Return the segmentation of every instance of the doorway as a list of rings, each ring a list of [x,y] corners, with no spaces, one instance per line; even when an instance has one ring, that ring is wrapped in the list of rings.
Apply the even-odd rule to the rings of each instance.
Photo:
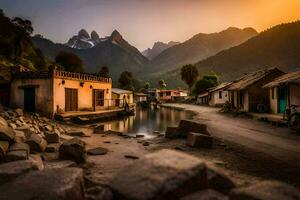
[[[77,111],[78,109],[78,90],[76,89],[65,88],[65,110],[66,112],[71,111]]]
[[[27,112],[35,112],[35,88],[25,88],[24,91],[24,110]]]
[[[287,102],[287,90],[286,86],[281,86],[279,87],[278,88],[278,105],[279,113],[284,113],[286,108]]]
[[[93,107],[95,111],[97,109],[95,108],[104,107],[104,90],[102,90],[94,89],[93,92]]]

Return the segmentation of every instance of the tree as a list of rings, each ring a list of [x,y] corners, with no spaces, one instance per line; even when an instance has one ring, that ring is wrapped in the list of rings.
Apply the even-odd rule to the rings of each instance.
[[[158,82],[160,89],[166,89],[167,85],[163,79],[159,80],[159,84]]]
[[[130,90],[134,90],[134,85],[133,87],[134,82],[134,78],[131,72],[125,71],[123,72],[122,72],[118,80],[118,86],[123,89]]]
[[[84,72],[84,69],[82,60],[75,54],[67,52],[62,51],[60,52],[59,52],[55,59],[56,63],[64,67],[64,70],[72,72]]]
[[[214,74],[209,74],[211,75],[205,75],[195,83],[195,85],[193,89],[193,94],[199,94],[205,92],[209,88],[215,87],[215,86],[219,85],[219,80],[218,76]]]
[[[152,85],[148,82],[145,82],[143,86],[143,89],[147,89],[146,90],[150,88],[151,86]]]
[[[106,66],[102,66],[100,70],[97,74],[97,75],[102,77],[109,78],[109,68]]]
[[[188,85],[190,92],[193,85],[197,79],[199,74],[197,69],[195,65],[194,65],[188,64],[190,65],[186,65],[181,68],[181,79]]]

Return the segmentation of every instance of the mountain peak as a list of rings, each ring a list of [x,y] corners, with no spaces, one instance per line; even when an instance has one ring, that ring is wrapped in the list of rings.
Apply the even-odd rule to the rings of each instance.
[[[116,30],[114,30],[111,35],[110,37],[111,41],[118,42],[116,43],[123,41],[123,38],[121,34]]]
[[[78,35],[80,38],[84,38],[89,39],[90,38],[89,34],[85,29],[81,29],[78,33]]]
[[[92,40],[96,40],[100,39],[98,34],[94,29],[91,33],[91,38]]]

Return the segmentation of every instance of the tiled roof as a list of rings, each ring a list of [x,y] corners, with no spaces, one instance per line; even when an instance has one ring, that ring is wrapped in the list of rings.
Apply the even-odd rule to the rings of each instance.
[[[292,72],[291,72],[281,76],[275,79],[271,82],[263,86],[265,88],[275,87],[282,84],[287,83],[300,83],[300,70]]]

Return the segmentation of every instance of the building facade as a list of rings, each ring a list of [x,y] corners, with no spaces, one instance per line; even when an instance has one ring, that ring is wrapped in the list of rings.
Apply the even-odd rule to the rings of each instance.
[[[232,83],[223,83],[218,86],[215,87],[208,90],[208,102],[209,106],[221,106],[225,104],[225,102],[229,100],[229,93],[227,89],[230,85]]]

